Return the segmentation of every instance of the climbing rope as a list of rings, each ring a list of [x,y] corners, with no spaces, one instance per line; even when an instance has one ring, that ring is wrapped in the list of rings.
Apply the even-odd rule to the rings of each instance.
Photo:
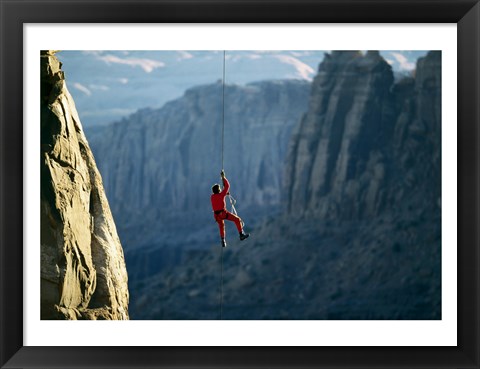
[[[223,56],[223,68],[222,91],[222,127],[221,152],[222,170],[224,170],[224,140],[225,134],[224,136],[225,128],[225,68],[226,52],[224,49]],[[221,280],[220,291],[221,289],[220,298],[220,320],[224,319],[223,318],[223,295],[224,265],[223,248],[222,246],[221,255]],[[236,201],[231,194],[228,194],[232,211],[232,213],[238,216],[237,212],[235,207]],[[242,219],[242,227],[245,225]]]
[[[224,138],[225,116],[225,68],[226,52],[224,49],[223,56],[223,63],[222,96],[222,150],[221,148],[222,156],[222,170],[224,170]],[[228,194],[232,211],[237,217],[238,215],[235,206],[236,201],[231,194]],[[242,228],[244,225],[244,223],[242,219]]]
[[[229,198],[231,207],[231,211],[234,215],[238,216],[235,206],[236,202],[235,198],[233,198],[233,196],[229,194]],[[243,227],[246,226],[242,218],[241,222]]]
[[[222,170],[224,170],[224,139],[225,117],[225,66],[226,52],[224,49],[223,56],[223,67],[222,90],[222,138],[221,143],[222,141],[221,150]],[[223,320],[223,279],[224,281],[223,274],[224,269],[223,252],[223,246],[221,249],[221,285],[220,308],[220,320]]]
[[[223,69],[222,90],[222,146],[221,150],[222,154],[221,159],[222,157],[222,171],[224,168],[224,137],[225,117],[225,56],[226,52],[224,49],[223,56]]]
[[[222,246],[221,255],[221,291],[220,308],[220,320],[223,320],[223,248]]]

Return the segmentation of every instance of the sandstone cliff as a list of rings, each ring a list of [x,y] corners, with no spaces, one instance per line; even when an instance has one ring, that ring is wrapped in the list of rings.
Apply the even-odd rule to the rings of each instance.
[[[42,51],[41,56],[41,242],[41,319],[128,319],[128,302],[129,298],[127,273],[122,248],[104,190],[101,177],[86,139],[72,98],[67,89],[61,66],[53,51]]]

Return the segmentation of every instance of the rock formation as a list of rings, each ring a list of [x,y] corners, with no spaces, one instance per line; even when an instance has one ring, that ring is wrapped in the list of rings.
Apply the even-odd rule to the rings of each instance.
[[[440,52],[432,52],[419,60],[415,78],[407,78],[394,85],[391,68],[377,52],[368,52],[365,56],[358,52],[333,52],[326,56],[313,83],[309,109],[295,129],[290,144],[285,177],[285,194],[290,212],[298,214],[309,213],[324,219],[357,219],[376,216],[383,212],[407,201],[412,201],[416,207],[424,209],[427,201],[437,213],[440,193],[440,90]]]
[[[403,202],[409,206],[423,212],[423,216],[439,215],[441,207],[441,128],[442,121],[441,112],[441,52],[429,52],[424,58],[420,58],[417,64],[415,78],[406,79],[396,84],[393,91],[397,103],[402,102],[397,109],[399,113],[391,140],[393,144],[391,148],[395,170],[392,174],[390,200],[392,204]]]
[[[101,177],[86,139],[72,98],[67,89],[63,72],[54,51],[41,51],[41,72],[41,319],[128,319],[128,304],[129,298],[127,273],[122,248],[104,190]]]

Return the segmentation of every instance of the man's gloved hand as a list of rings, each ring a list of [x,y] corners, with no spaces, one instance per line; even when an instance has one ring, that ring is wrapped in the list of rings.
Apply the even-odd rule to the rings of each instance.
[[[220,174],[222,178],[225,178],[225,173],[223,169]]]

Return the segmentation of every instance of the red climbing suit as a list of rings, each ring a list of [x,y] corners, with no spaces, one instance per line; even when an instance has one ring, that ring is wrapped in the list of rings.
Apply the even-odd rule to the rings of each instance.
[[[237,216],[227,211],[226,208],[225,197],[227,196],[230,186],[229,181],[225,178],[223,178],[223,182],[224,188],[220,193],[211,195],[212,208],[214,212],[214,217],[218,224],[221,238],[225,238],[225,227],[224,220],[233,221],[235,224],[239,233],[243,231],[242,230],[241,219]]]

